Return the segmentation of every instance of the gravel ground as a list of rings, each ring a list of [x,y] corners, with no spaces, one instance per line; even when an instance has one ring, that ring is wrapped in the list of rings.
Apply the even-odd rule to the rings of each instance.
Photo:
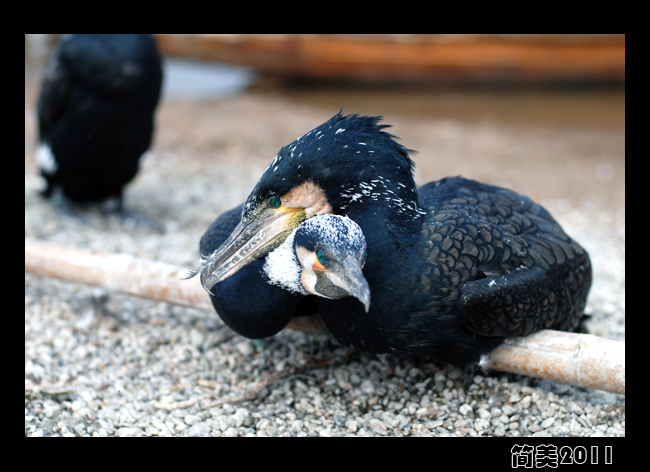
[[[467,380],[460,369],[417,358],[402,358],[352,353],[325,338],[287,330],[259,344],[234,334],[213,313],[141,299],[96,288],[25,274],[25,435],[30,436],[529,436],[625,436],[625,396],[502,373],[477,373]],[[96,252],[120,253],[187,266],[196,264],[199,238],[217,214],[242,202],[279,148],[333,115],[345,102],[326,106],[303,103],[285,93],[253,92],[216,101],[166,101],[159,111],[155,146],[127,193],[127,206],[161,228],[124,222],[89,209],[76,216],[65,215],[36,194],[43,184],[37,175],[34,161],[36,76],[26,74],[25,131],[25,236]],[[516,189],[542,202],[591,254],[595,278],[587,309],[591,334],[625,340],[625,250],[624,175],[625,135],[624,128],[538,127],[485,119],[474,122],[383,112],[405,145],[416,150],[418,184],[456,173]],[[263,378],[315,359],[336,361],[271,382],[252,399],[245,397]],[[347,112],[381,113],[376,104],[365,104]]]

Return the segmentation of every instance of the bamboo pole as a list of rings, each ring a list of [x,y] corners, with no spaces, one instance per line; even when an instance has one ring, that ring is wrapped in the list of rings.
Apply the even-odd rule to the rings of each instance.
[[[96,286],[141,297],[208,310],[213,309],[208,296],[203,290],[197,278],[184,280],[185,270],[171,264],[141,259],[125,255],[95,254],[82,250],[25,239],[25,272]],[[625,394],[625,343],[589,335],[548,330],[544,330],[526,337],[510,338],[492,352],[482,365],[491,369],[551,380],[576,386],[599,389]],[[294,320],[289,327],[313,333],[322,331],[322,323],[318,317],[302,317]]]
[[[509,338],[489,354],[487,364],[490,369],[550,380],[586,388],[595,388],[625,395],[625,343],[591,335],[549,330],[543,330],[525,337]]]

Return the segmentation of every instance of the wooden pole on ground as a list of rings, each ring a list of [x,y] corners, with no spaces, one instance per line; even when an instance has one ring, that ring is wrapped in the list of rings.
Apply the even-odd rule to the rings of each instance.
[[[197,279],[182,280],[186,273],[185,269],[165,263],[141,259],[125,255],[97,254],[82,250],[25,239],[25,272],[96,286],[141,297],[213,311],[209,298]],[[530,376],[588,388],[594,388],[625,394],[625,343],[589,335],[548,330],[544,330],[529,336],[508,339],[488,356],[487,365],[490,369]],[[322,323],[318,317],[303,317],[294,319],[288,327],[314,333],[322,329]]]

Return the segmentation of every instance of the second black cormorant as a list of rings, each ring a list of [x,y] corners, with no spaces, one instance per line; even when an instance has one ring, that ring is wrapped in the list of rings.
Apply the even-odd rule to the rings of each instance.
[[[520,193],[459,177],[447,178],[416,188],[410,151],[396,142],[379,122],[381,118],[339,114],[280,150],[249,196],[241,212],[241,221],[202,265],[201,279],[206,291],[226,281],[285,239],[300,222],[323,213],[347,215],[361,227],[366,238],[368,255],[363,273],[368,283],[372,300],[369,311],[356,299],[350,297],[337,300],[317,298],[318,311],[329,331],[342,344],[365,352],[425,355],[459,365],[475,362],[508,337],[526,335],[545,328],[573,330],[581,320],[591,282],[591,266],[587,252],[568,236],[545,209]]]
[[[347,217],[328,214],[323,214],[307,220],[292,230],[283,242],[263,248],[244,266],[231,276],[211,287],[210,296],[212,303],[222,320],[237,333],[252,339],[258,339],[271,336],[282,330],[293,317],[317,314],[313,296],[335,299],[351,296],[356,298],[368,309],[370,302],[370,289],[361,271],[367,254],[365,238],[359,226]],[[242,206],[224,213],[214,221],[201,239],[200,250],[205,259],[220,247],[240,221]]]
[[[117,199],[118,209],[122,209],[122,195],[124,186],[134,178],[138,170],[140,158],[150,146],[154,125],[154,112],[159,101],[162,79],[161,57],[152,35],[130,35],[92,34],[88,35],[71,35],[63,37],[45,69],[37,107],[39,139],[37,160],[40,171],[48,184],[42,194],[48,198],[59,188],[65,197],[75,203],[99,202],[109,198]]]

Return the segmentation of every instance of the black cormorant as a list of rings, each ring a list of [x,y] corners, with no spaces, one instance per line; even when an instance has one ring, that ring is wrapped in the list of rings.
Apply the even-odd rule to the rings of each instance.
[[[573,330],[581,320],[591,282],[591,266],[587,252],[564,232],[549,212],[526,196],[505,189],[454,176],[416,188],[412,174],[414,165],[407,150],[379,122],[381,118],[339,114],[280,150],[247,199],[239,225],[202,266],[201,281],[207,290],[267,252],[303,220],[322,213],[346,214],[362,228],[367,242],[368,257],[363,273],[370,288],[372,302],[368,312],[357,299],[348,297],[339,300],[317,299],[318,311],[329,331],[342,344],[365,352],[427,355],[458,365],[476,362],[507,337],[526,335],[544,328]]]
[[[249,257],[250,262],[231,276],[211,287],[210,296],[213,305],[224,322],[237,333],[252,339],[258,339],[271,336],[282,330],[293,317],[315,314],[317,310],[310,295],[335,299],[351,296],[356,297],[367,309],[370,304],[370,291],[361,271],[366,258],[366,244],[364,236],[359,226],[347,217],[329,214],[323,214],[307,220],[292,230],[283,242],[262,258]],[[224,213],[215,220],[201,239],[200,250],[202,255],[210,255],[223,243],[240,221],[242,205]]]
[[[152,35],[137,35],[86,34],[63,36],[45,69],[37,107],[39,140],[37,160],[41,173],[46,180],[47,186],[42,195],[49,198],[57,187],[72,202],[97,202],[110,198],[117,199],[118,209],[122,209],[122,188],[134,178],[138,170],[140,158],[150,146],[154,125],[154,112],[159,100],[162,78],[161,56]]]

